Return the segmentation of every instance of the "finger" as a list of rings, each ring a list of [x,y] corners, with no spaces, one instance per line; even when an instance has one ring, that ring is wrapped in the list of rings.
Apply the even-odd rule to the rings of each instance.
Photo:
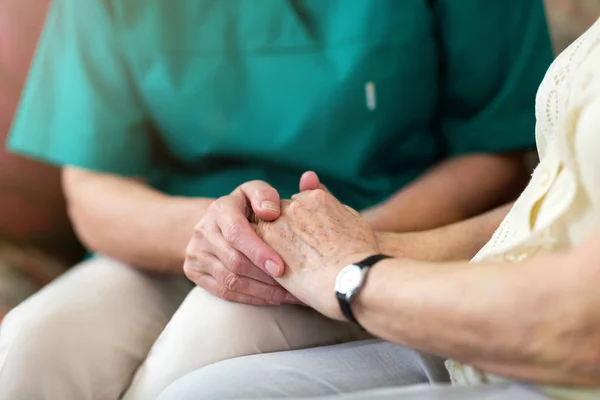
[[[264,300],[245,294],[232,291],[219,284],[211,275],[203,274],[196,279],[195,284],[215,296],[228,301],[259,306],[275,305],[269,303]]]
[[[206,274],[210,269],[210,264],[212,263],[212,259],[205,253],[193,253],[188,251],[184,262],[183,269],[184,274],[191,282],[196,282],[197,278],[202,275]]]
[[[217,225],[221,231],[221,235],[215,235],[209,239],[221,253],[217,255],[225,264],[229,269],[233,263],[239,269],[238,273],[255,278],[255,275],[248,275],[256,273],[254,266],[257,266],[269,275],[273,277],[278,277],[282,275],[284,270],[283,262],[280,256],[260,238],[251,225],[244,217],[238,214],[222,213],[217,218]],[[252,263],[246,263],[237,255],[226,248],[232,248],[245,256]],[[225,244],[220,240],[219,237],[223,237]]]
[[[261,181],[252,181],[242,184],[237,190],[250,203],[252,211],[261,219],[267,221],[272,221],[276,219],[280,216],[280,205],[281,201],[278,193],[272,186],[265,182]]]
[[[307,171],[301,176],[300,181],[300,192],[304,191],[313,190],[319,189],[324,190],[329,192],[327,188],[321,183],[319,177],[315,172],[311,171]]]
[[[244,276],[271,285],[278,285],[275,279],[254,264],[246,255],[232,247],[221,237],[216,236],[211,239],[212,248],[215,256],[228,270],[236,274]]]
[[[221,285],[226,287],[231,290],[264,299],[272,304],[288,303],[291,304],[304,304],[284,288],[275,280],[252,264],[250,276],[238,275],[237,273],[227,269],[223,263],[218,258],[211,254],[203,253],[202,257],[192,257],[187,259],[183,269],[190,280],[195,281],[194,276],[199,274],[189,273],[188,270],[195,271],[201,271],[213,276]],[[193,262],[203,263],[203,266],[194,266]]]
[[[272,285],[240,275],[236,274],[229,270],[221,263],[215,259],[216,262],[212,264],[212,270],[210,273],[220,285],[231,291],[244,294],[261,299],[271,304],[281,304],[291,299],[287,297],[288,291],[278,284]]]

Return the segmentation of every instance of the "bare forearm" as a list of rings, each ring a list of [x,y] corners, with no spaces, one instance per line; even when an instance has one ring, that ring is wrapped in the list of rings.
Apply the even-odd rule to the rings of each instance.
[[[463,156],[445,161],[382,204],[364,213],[365,217],[370,221],[375,230],[385,231],[408,232],[425,230],[443,226],[475,216],[514,199],[523,189],[529,178],[529,170],[527,166],[524,153],[499,155],[488,154]]]
[[[379,245],[383,253],[398,257],[404,257],[416,260],[431,261],[442,261],[465,260],[472,258],[485,244],[491,237],[512,206],[511,203],[470,219],[432,230],[420,232],[401,233],[381,232],[377,233]]]
[[[211,201],[207,199],[195,199],[172,197],[163,194],[136,180],[116,176],[85,171],[68,167],[63,172],[63,182],[68,203],[70,217],[80,239],[90,250],[122,260],[134,266],[162,273],[182,273],[186,245],[192,235],[194,226],[200,219]]]
[[[461,263],[435,264],[404,260],[389,260],[382,262],[369,273],[368,283],[357,299],[354,310],[358,319],[369,331],[382,338],[426,352],[457,360],[509,378],[553,384],[580,385],[597,385],[600,381],[597,357],[590,355],[590,349],[598,347],[598,338],[589,322],[595,320],[588,315],[598,304],[589,305],[590,299],[579,301],[581,288],[572,278],[572,261],[563,254],[555,254],[534,259],[524,264],[473,264]],[[536,285],[547,273],[548,267],[558,272],[550,279],[543,279],[544,284]]]

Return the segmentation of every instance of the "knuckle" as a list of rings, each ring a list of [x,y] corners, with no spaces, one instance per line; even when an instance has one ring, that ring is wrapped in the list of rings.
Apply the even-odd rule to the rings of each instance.
[[[194,250],[192,245],[191,244],[187,246],[185,253],[185,260],[186,264],[189,262],[197,262],[199,257],[197,253]]]
[[[198,279],[202,274],[196,262],[188,260],[187,259],[184,263],[183,268],[184,275],[190,280],[197,283]]]
[[[244,262],[244,258],[241,253],[237,252],[238,251],[233,251],[228,260],[228,266],[231,271],[240,273],[243,268]]]
[[[235,222],[228,227],[224,233],[224,237],[227,242],[231,244],[237,243],[242,237],[243,233],[243,227],[241,223],[239,222]]]
[[[227,196],[223,196],[213,201],[209,207],[209,212],[210,214],[214,213],[218,213],[220,212],[227,206],[228,198]]]
[[[321,201],[325,200],[327,196],[327,194],[324,190],[319,188],[314,190],[310,193],[310,198],[311,196],[314,200]]]
[[[193,237],[196,239],[202,240],[206,237],[205,232],[205,230],[204,221],[200,221],[199,223],[195,225],[193,233]]]
[[[237,287],[239,281],[239,277],[233,273],[227,273],[224,278],[222,284],[226,289],[233,291],[235,291]]]
[[[195,236],[189,240],[185,249],[184,254],[186,258],[194,259],[206,248],[207,242],[204,238],[199,238]]]
[[[220,202],[222,201],[221,198],[220,198],[213,200],[209,205],[207,214],[217,211],[218,211]]]
[[[263,254],[261,247],[255,247],[250,250],[248,254],[250,256],[248,257],[254,264],[258,265],[262,264],[263,258],[266,262],[266,258]]]
[[[294,200],[286,207],[285,212],[285,213],[290,214],[295,214],[301,207],[302,209],[302,199],[299,197]]]

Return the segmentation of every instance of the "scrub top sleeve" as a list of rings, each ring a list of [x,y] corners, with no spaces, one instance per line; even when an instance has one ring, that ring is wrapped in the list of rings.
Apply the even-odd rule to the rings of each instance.
[[[512,0],[492,1],[470,0],[433,0],[433,7],[441,59],[441,74],[440,129],[449,156],[480,152],[499,153],[535,148],[535,97],[537,89],[553,59],[552,48],[542,0]]]
[[[8,141],[8,148],[17,153],[57,165],[71,165],[102,172],[143,177],[147,174],[150,166],[150,137],[145,127],[147,121],[124,61],[120,41],[107,1],[53,0]]]

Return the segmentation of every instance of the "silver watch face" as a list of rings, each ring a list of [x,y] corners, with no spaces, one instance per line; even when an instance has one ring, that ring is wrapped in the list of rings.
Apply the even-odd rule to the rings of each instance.
[[[335,287],[336,292],[347,295],[351,294],[360,287],[364,278],[364,271],[359,267],[355,265],[349,265],[340,271],[336,278]]]

